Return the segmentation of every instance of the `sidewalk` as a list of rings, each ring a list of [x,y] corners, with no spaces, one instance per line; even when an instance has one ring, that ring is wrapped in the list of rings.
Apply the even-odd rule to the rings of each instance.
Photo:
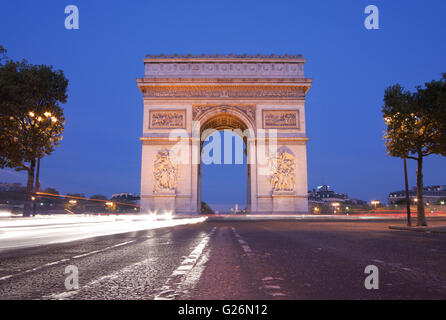
[[[416,232],[429,233],[446,234],[446,226],[421,227],[417,226],[408,227],[398,226],[389,226],[389,229],[393,230],[406,231]]]

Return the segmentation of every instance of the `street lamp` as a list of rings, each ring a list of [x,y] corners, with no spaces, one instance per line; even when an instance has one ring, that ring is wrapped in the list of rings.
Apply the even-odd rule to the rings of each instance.
[[[333,203],[332,204],[332,205],[334,209],[334,213],[336,214],[338,210],[339,206],[340,208],[340,203],[336,202],[335,202]]]
[[[41,156],[40,151],[37,156],[37,161],[36,176],[36,180],[35,193],[39,192],[40,188],[40,181],[39,177],[40,173],[40,164]],[[44,112],[45,120],[51,120],[51,123],[54,124],[58,122],[58,119],[54,116],[49,111],[45,111],[47,112]],[[29,112],[30,117],[34,117],[35,113],[31,111],[32,112]],[[37,119],[40,123],[42,121],[42,117],[39,116]],[[35,210],[36,208],[34,204],[33,210],[35,216]]]
[[[375,206],[375,209],[378,207],[376,206],[380,204],[380,201],[377,200],[373,200],[372,199],[371,204]]]
[[[403,158],[404,171],[405,185],[406,207],[407,213],[407,222],[408,226],[411,226],[412,222],[411,222],[410,201],[409,190],[408,183],[407,162],[407,160],[408,154],[407,154],[401,158]],[[392,126],[393,119],[390,117],[385,117],[384,120],[385,122],[389,127]],[[398,111],[393,117],[401,115]],[[404,130],[404,123],[400,129]],[[411,114],[412,117],[414,117],[414,114]],[[405,123],[408,119],[406,117]]]
[[[105,203],[106,207],[110,210],[114,210],[115,208],[115,203],[110,201],[106,202]]]

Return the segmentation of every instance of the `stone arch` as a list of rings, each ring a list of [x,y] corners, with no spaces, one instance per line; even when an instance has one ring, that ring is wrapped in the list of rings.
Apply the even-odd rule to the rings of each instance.
[[[195,106],[193,121],[200,126],[200,137],[203,130],[214,126],[219,128],[216,130],[221,130],[226,128],[235,129],[241,129],[242,131],[249,129],[252,135],[254,135],[256,127],[255,122],[255,106],[251,105],[243,106],[238,106],[224,105],[215,105]],[[195,110],[201,108],[200,112]],[[226,120],[226,122],[222,121],[218,122],[220,120]],[[217,121],[216,123],[212,123],[212,121]]]
[[[161,212],[168,210],[179,213],[195,214],[200,212],[197,188],[200,166],[198,158],[201,147],[201,133],[208,128],[249,130],[250,137],[243,136],[247,147],[249,160],[248,181],[252,189],[248,194],[248,212],[253,213],[304,213],[308,212],[306,149],[305,102],[306,95],[313,81],[305,77],[303,69],[306,60],[301,56],[279,55],[261,56],[238,55],[194,56],[165,56],[148,56],[144,59],[145,69],[144,77],[137,79],[137,84],[142,93],[144,106],[141,173],[141,207],[144,212],[155,210]],[[274,191],[269,180],[272,173],[266,161],[271,152],[267,147],[271,141],[277,142],[277,147],[286,146],[294,157],[295,169],[295,187],[292,192]],[[170,175],[174,180],[170,185],[164,181],[166,176],[154,174],[157,154],[163,150],[172,150],[179,141],[171,139],[172,130],[181,130],[185,148],[191,151],[188,156],[190,162],[177,164],[177,175]],[[264,132],[263,130],[277,130],[276,135]],[[160,184],[164,188],[153,189]]]
[[[200,154],[201,154],[204,141],[212,134],[211,130],[215,130],[219,131],[227,129],[235,130],[236,134],[240,135],[245,145],[245,155],[248,157],[255,157],[255,148],[250,147],[249,142],[255,138],[255,123],[246,114],[234,107],[224,105],[215,107],[203,113],[200,117],[196,118],[196,125],[200,127],[195,130],[199,129],[200,137]],[[247,163],[247,174],[246,172],[247,185],[246,196],[247,194],[246,204],[249,211],[252,206],[251,201],[251,178],[254,173],[249,163]],[[197,197],[198,206],[201,206],[202,194],[201,190],[202,178],[202,174],[201,161],[198,166]]]

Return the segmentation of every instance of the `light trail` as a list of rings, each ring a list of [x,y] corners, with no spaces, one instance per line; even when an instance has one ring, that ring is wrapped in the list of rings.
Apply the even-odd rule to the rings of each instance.
[[[36,192],[35,194],[40,197],[48,197],[46,198],[54,197],[70,199],[83,200],[88,201],[101,202],[105,204],[111,202],[114,204],[118,205],[129,206],[137,208],[140,208],[140,206],[133,204],[119,202],[108,200],[97,199],[93,199],[89,198],[76,196],[62,195],[49,193],[41,192]]]
[[[74,241],[93,237],[138,231],[162,228],[190,224],[200,223],[206,220],[206,217],[190,217],[172,218],[166,215],[154,216],[156,215],[107,215],[103,216],[91,215],[58,215],[54,216],[37,216],[33,218],[29,218],[0,220],[0,251],[46,245],[50,244]]]

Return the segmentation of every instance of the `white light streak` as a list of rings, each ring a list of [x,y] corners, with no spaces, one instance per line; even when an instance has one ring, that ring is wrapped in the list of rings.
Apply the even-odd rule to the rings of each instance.
[[[50,244],[67,242],[100,236],[153,229],[169,227],[188,224],[200,223],[206,220],[206,217],[193,217],[195,216],[177,218],[170,213],[162,215],[104,215],[100,216],[96,215],[69,215],[37,216],[33,218],[22,218],[16,219],[12,218],[0,220],[0,251],[17,248],[31,247]]]

